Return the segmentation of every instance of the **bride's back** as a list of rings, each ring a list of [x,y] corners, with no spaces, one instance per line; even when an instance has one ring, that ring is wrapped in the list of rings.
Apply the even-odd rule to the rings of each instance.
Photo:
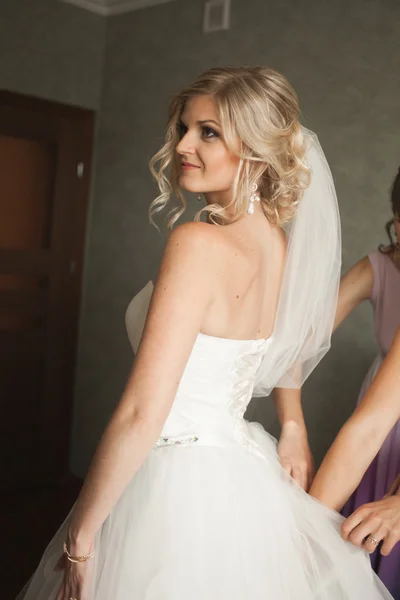
[[[286,253],[286,237],[281,227],[272,227],[261,211],[253,215],[242,219],[230,225],[223,227],[208,226],[212,231],[218,250],[216,259],[218,266],[218,276],[213,299],[202,323],[202,332],[214,336],[235,339],[254,339],[267,338],[272,334],[284,268]]]

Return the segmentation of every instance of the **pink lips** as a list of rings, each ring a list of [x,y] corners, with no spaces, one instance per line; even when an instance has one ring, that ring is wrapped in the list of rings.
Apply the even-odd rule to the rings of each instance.
[[[194,169],[196,169],[201,168],[197,166],[187,162],[182,162],[181,164],[181,168],[187,170]]]

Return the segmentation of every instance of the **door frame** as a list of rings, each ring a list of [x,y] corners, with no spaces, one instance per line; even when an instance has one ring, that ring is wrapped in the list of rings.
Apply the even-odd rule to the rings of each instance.
[[[89,210],[91,177],[96,115],[93,110],[63,104],[0,89],[0,106],[15,117],[9,133],[18,136],[18,122],[21,122],[21,136],[26,135],[27,125],[23,115],[29,113],[29,131],[31,137],[42,141],[46,140],[46,117],[56,117],[66,124],[63,128],[64,154],[57,159],[63,168],[57,168],[55,194],[71,194],[71,176],[75,176],[77,180],[73,187],[76,200],[74,216],[74,237],[64,235],[60,250],[63,267],[55,278],[55,286],[66,286],[67,270],[72,274],[68,279],[68,296],[62,304],[66,321],[63,326],[64,358],[62,368],[62,380],[59,384],[59,394],[56,402],[50,400],[52,394],[50,390],[56,388],[57,368],[52,376],[51,355],[46,365],[46,372],[50,373],[48,380],[45,384],[44,396],[46,400],[45,413],[46,417],[41,424],[40,439],[44,441],[39,453],[40,457],[47,457],[49,450],[49,439],[56,449],[53,468],[39,481],[31,482],[39,485],[48,482],[62,481],[68,473],[71,437],[74,387],[76,364],[86,236],[86,228]],[[36,272],[41,259],[40,251],[33,251],[31,265],[25,263],[25,273],[30,273],[30,268]],[[56,316],[53,314],[53,322],[48,325],[48,336],[58,336]],[[3,253],[3,259],[0,266],[3,273],[7,272],[7,253]],[[59,230],[68,214],[54,217],[59,221]],[[57,297],[57,288],[51,293],[50,302]],[[53,422],[57,423],[56,431],[50,432]],[[9,264],[10,273],[14,266]],[[15,118],[18,113],[17,128]],[[65,198],[63,206],[68,205]],[[37,119],[31,118],[37,113]],[[57,371],[61,373],[60,364]]]

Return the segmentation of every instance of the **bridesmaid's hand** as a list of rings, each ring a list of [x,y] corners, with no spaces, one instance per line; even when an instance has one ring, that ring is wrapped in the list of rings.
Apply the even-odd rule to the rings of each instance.
[[[387,496],[379,501],[364,505],[359,508],[343,522],[341,529],[342,537],[357,546],[362,547],[368,552],[371,553],[375,551],[379,543],[383,542],[381,549],[381,555],[388,556],[400,539],[400,496],[395,495],[393,496]]]
[[[307,435],[304,429],[294,422],[291,422],[283,425],[280,438],[278,445],[278,453],[282,467],[305,491],[309,490],[315,474],[314,460],[309,445]]]

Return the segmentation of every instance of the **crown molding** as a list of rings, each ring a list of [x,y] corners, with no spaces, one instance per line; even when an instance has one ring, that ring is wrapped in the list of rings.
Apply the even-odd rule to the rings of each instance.
[[[60,1],[75,5],[81,8],[103,16],[108,16],[121,14],[173,1],[174,0],[60,0]]]

